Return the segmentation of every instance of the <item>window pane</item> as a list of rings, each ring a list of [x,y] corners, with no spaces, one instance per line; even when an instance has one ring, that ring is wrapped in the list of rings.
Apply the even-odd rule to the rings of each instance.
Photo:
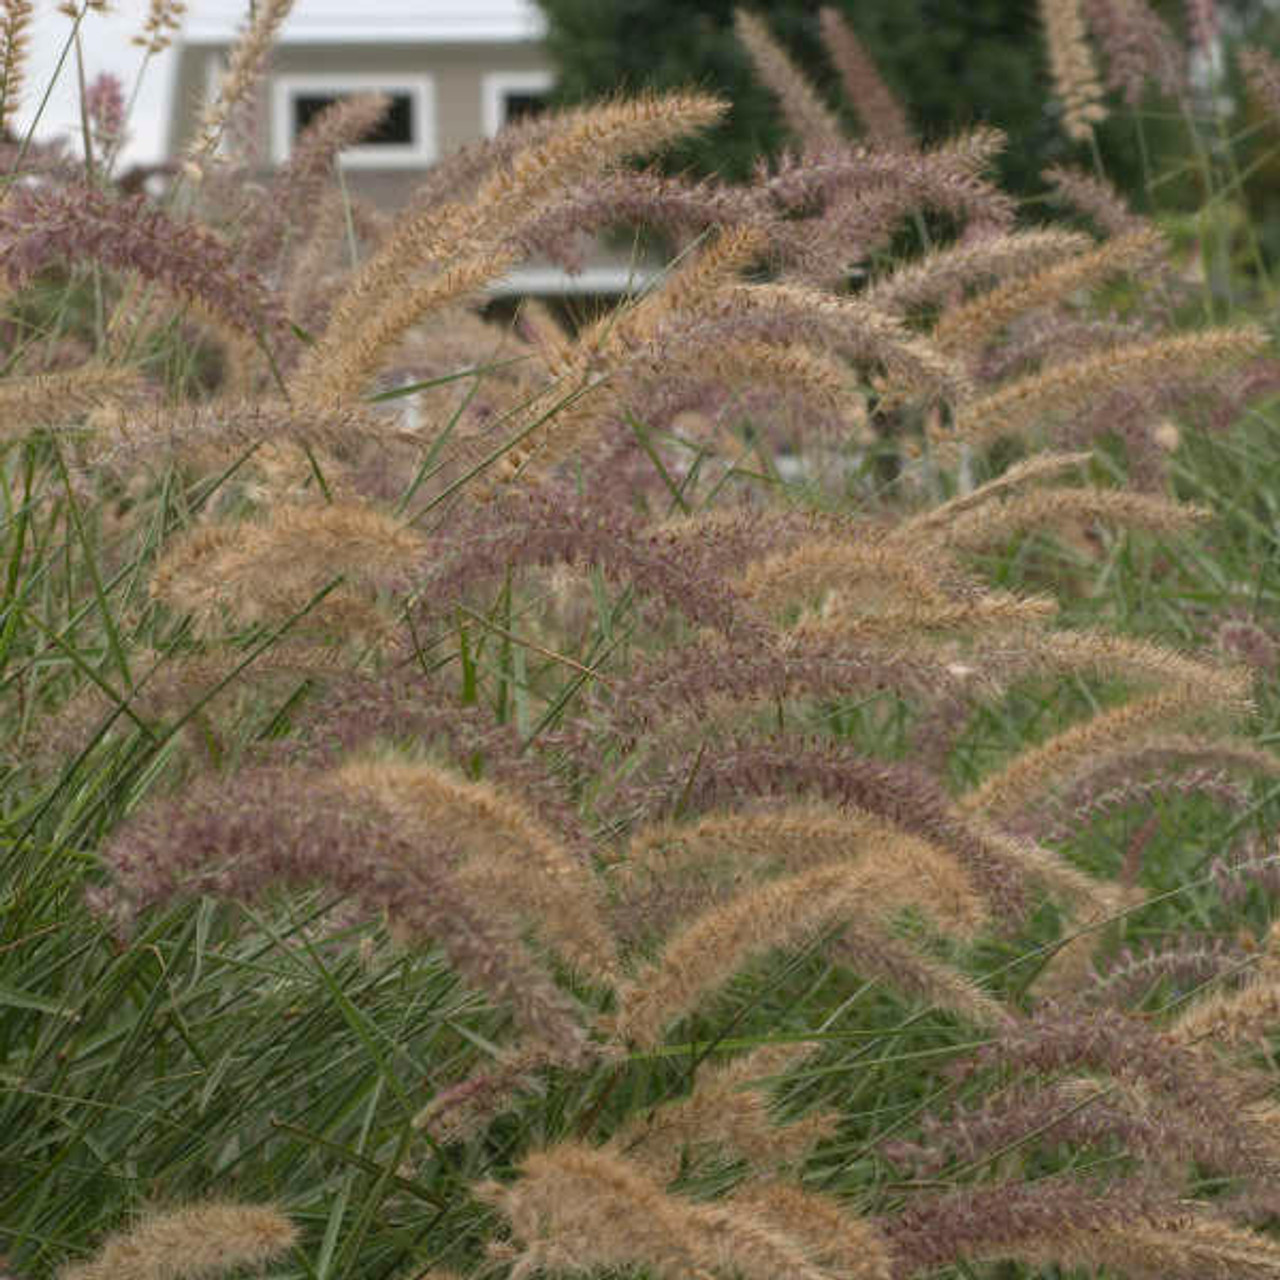
[[[510,91],[503,94],[503,118],[506,123],[510,123],[539,114],[546,109],[546,96],[540,93],[525,91]]]
[[[414,145],[412,100],[409,94],[392,94],[389,109],[380,123],[361,140],[360,146],[394,145],[399,146]],[[313,118],[332,103],[351,95],[343,94],[306,93],[293,96],[294,130],[296,135],[306,128]]]

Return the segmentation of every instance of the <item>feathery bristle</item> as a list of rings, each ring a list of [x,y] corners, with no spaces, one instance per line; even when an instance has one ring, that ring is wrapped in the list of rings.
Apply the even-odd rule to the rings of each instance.
[[[1089,141],[1095,125],[1107,117],[1101,101],[1102,91],[1092,53],[1088,42],[1079,0],[1040,0],[1040,10],[1056,94],[1062,104],[1064,129],[1074,141]]]
[[[757,75],[766,86],[777,96],[784,119],[805,148],[816,151],[838,146],[842,140],[842,131],[836,117],[822,102],[814,88],[774,37],[763,19],[742,8],[734,8],[734,32],[748,53]]]
[[[213,1202],[161,1213],[145,1218],[132,1228],[108,1240],[91,1260],[63,1267],[58,1273],[59,1280],[208,1280],[240,1267],[263,1265],[285,1254],[294,1245],[298,1233],[292,1222],[274,1207]]]

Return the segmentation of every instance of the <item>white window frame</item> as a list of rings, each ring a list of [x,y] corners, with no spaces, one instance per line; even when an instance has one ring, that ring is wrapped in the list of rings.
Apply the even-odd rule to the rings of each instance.
[[[554,84],[554,75],[550,70],[533,69],[518,71],[502,71],[486,73],[482,80],[482,119],[485,135],[492,139],[506,123],[505,108],[505,96],[510,93],[549,93]]]
[[[274,165],[288,161],[294,141],[294,121],[293,98],[308,94],[347,95],[378,91],[410,97],[415,142],[407,145],[375,145],[350,147],[340,152],[339,161],[344,168],[365,169],[420,168],[433,164],[437,157],[436,100],[434,79],[430,75],[282,73],[272,77],[271,154]]]

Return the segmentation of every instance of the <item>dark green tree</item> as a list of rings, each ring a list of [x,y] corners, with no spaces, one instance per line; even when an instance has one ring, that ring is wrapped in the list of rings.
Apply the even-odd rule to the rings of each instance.
[[[1000,177],[1012,189],[1026,194],[1044,189],[1038,176],[1047,165],[1064,162],[1092,163],[1088,148],[1067,141],[1057,126],[1035,0],[828,0],[841,9],[888,83],[902,99],[922,140],[940,141],[967,126],[990,123],[1010,136]],[[698,86],[723,93],[734,105],[725,126],[673,156],[671,164],[737,180],[747,175],[758,155],[775,151],[785,142],[773,98],[757,81],[731,27],[735,0],[538,0],[548,17],[550,50],[559,70],[561,99],[569,103],[617,90]],[[817,19],[823,0],[770,0],[752,6],[833,105],[843,110],[837,75],[823,53]],[[1123,108],[1099,132],[1107,175],[1140,200],[1145,165],[1135,139],[1132,113]],[[1157,167],[1165,149],[1185,146],[1157,116],[1169,110],[1151,114],[1143,121],[1147,167]],[[1169,20],[1180,19],[1180,4],[1163,7]]]

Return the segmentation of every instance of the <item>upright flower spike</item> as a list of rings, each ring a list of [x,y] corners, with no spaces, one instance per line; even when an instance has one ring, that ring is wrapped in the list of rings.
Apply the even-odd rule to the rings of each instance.
[[[739,40],[747,51],[759,79],[777,96],[785,120],[806,151],[818,152],[841,146],[843,133],[837,118],[823,103],[812,85],[773,36],[765,21],[741,7],[734,11],[734,29]]]
[[[151,0],[142,30],[132,38],[132,43],[141,48],[151,57],[161,53],[170,46],[175,34],[180,28],[187,7],[184,0]]]
[[[30,29],[34,8],[32,0],[3,0],[0,10],[0,131],[7,132],[20,103],[26,73]]]
[[[911,150],[917,145],[904,107],[882,78],[875,64],[840,11],[829,5],[819,10],[819,23],[826,51],[841,75],[846,96],[854,107],[870,140],[876,145],[899,150]]]
[[[208,103],[184,152],[185,167],[198,173],[214,152],[234,111],[255,89],[275,40],[293,6],[294,0],[258,0],[250,11],[250,21],[231,51],[227,67],[219,84],[218,91]]]
[[[1166,94],[1177,97],[1185,88],[1187,83],[1186,57],[1180,42],[1147,0],[1080,0],[1091,33],[1106,59],[1106,88],[1122,93],[1127,106],[1138,107],[1152,81]]]
[[[1068,136],[1077,141],[1088,141],[1092,136],[1094,126],[1107,117],[1102,101],[1102,90],[1092,52],[1089,45],[1079,0],[1040,0],[1040,10],[1055,90],[1063,109],[1063,125]]]

